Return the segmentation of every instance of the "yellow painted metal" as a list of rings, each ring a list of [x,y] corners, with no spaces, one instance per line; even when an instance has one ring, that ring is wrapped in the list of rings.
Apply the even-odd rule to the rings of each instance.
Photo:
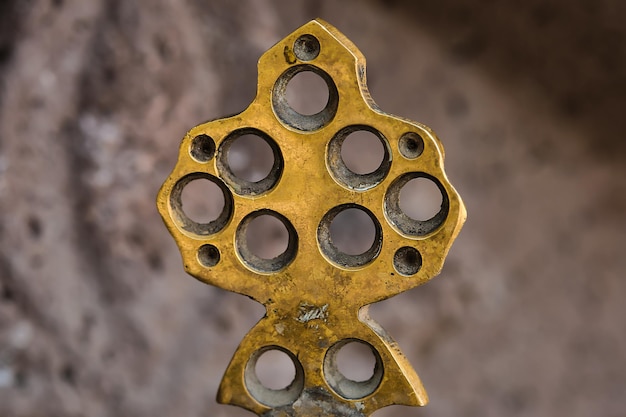
[[[366,86],[364,57],[350,41],[329,24],[318,19],[305,24],[267,51],[259,60],[258,92],[252,104],[238,115],[201,124],[190,130],[182,141],[178,162],[158,193],[158,209],[181,251],[185,270],[200,281],[251,297],[266,306],[266,314],[244,338],[225,373],[218,394],[219,402],[240,406],[260,415],[369,415],[379,408],[393,404],[423,406],[428,400],[422,383],[394,341],[369,317],[366,306],[427,282],[439,273],[449,249],[466,218],[465,206],[445,175],[443,163],[444,153],[441,143],[427,126],[383,113],[372,100]],[[334,253],[323,232],[325,215],[344,203],[367,209],[378,222],[377,246],[363,259]],[[378,178],[363,179],[342,168],[332,141],[343,128],[350,127],[377,132],[388,153]],[[266,182],[250,183],[235,177],[227,166],[228,138],[251,131],[270,141],[279,160]],[[292,225],[292,244],[282,259],[260,260],[247,254],[243,234],[246,215],[269,209]],[[427,222],[413,222],[402,215],[391,200],[398,197],[397,178],[427,177],[438,185],[444,200],[439,216]],[[189,220],[183,212],[179,197],[184,184],[195,178],[209,178],[224,189],[226,203],[223,218],[201,226]],[[286,101],[284,87],[296,71],[313,71],[326,80],[331,95],[324,112],[311,116],[295,114]],[[377,358],[377,368],[370,381],[356,382],[342,378],[333,356],[338,346],[353,339],[369,345]],[[289,354],[296,366],[295,382],[283,390],[267,390],[254,375],[255,360],[264,350],[277,348]]]

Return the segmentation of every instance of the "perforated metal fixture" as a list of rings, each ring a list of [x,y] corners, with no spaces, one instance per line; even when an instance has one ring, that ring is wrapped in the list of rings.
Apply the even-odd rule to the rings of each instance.
[[[429,401],[420,380],[392,338],[368,316],[368,305],[427,282],[440,272],[445,258],[466,217],[465,207],[443,170],[443,145],[428,127],[381,112],[367,92],[364,57],[348,39],[323,20],[310,21],[267,51],[260,59],[257,96],[245,111],[230,117],[204,123],[190,130],[182,141],[178,162],[157,196],[158,209],[180,249],[186,271],[203,282],[251,297],[265,306],[266,314],[248,333],[233,356],[218,392],[218,402],[236,405],[265,416],[366,416],[390,404],[421,406]],[[360,253],[347,253],[331,235],[332,220],[352,209],[371,221],[375,236],[371,245]],[[185,213],[181,196],[185,187],[197,178],[207,180],[218,187],[224,202],[221,213],[201,224]],[[290,105],[286,91],[291,79],[304,71],[318,75],[328,89],[328,100],[322,109],[313,114],[301,114]],[[273,156],[273,162],[260,179],[242,176],[232,164],[229,151],[244,135],[255,135]],[[381,143],[383,157],[378,167],[367,173],[356,173],[342,157],[342,147],[349,134],[365,130]],[[429,181],[441,196],[441,206],[431,218],[419,219],[404,211],[400,198],[403,188],[414,180]],[[294,380],[282,389],[265,387],[254,370],[260,356],[273,349],[284,353],[294,363]],[[257,218],[268,217],[282,227],[287,235],[285,247],[277,254],[261,256],[249,246],[248,235]],[[343,374],[337,361],[338,351],[351,342],[370,350],[374,358],[372,377],[359,382]]]

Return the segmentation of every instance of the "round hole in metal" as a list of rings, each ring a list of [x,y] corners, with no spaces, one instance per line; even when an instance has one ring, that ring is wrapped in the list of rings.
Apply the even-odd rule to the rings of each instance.
[[[345,268],[349,269],[362,267],[371,262],[378,256],[382,247],[383,234],[380,224],[373,213],[365,207],[351,203],[335,206],[325,214],[319,224],[317,232],[317,236],[318,244],[322,252],[328,260],[341,268]],[[357,209],[367,216],[374,229],[373,238],[370,245],[363,251],[363,247],[349,247],[355,238],[348,233],[345,242],[338,243],[333,241],[333,234],[331,230],[331,226],[336,217],[345,210]],[[340,244],[348,253],[343,251],[336,245]]]
[[[269,143],[263,137],[253,134],[244,134],[234,139],[230,145],[227,157],[228,165],[233,174],[239,179],[250,182],[257,182],[262,180],[270,174],[274,165],[275,159],[273,150]]]
[[[279,256],[287,250],[289,242],[289,231],[283,222],[278,218],[269,214],[263,214],[251,219],[248,225],[245,238],[249,249],[251,253],[263,259],[272,259]]]
[[[441,226],[447,217],[449,209],[449,199],[444,187],[434,176],[423,172],[413,172],[399,176],[389,187],[385,195],[384,204],[384,209],[386,217],[390,224],[396,228],[399,232],[409,236],[425,236],[435,231]],[[423,196],[411,197],[417,200],[408,200],[404,195],[403,189],[410,181],[415,179],[419,179],[418,186],[422,180],[428,182],[430,188],[431,182],[435,187],[439,196],[434,199],[439,203],[426,202],[422,201]],[[414,217],[428,217],[425,219],[419,219]],[[439,206],[436,211],[432,207]],[[404,210],[409,211],[406,214]]]
[[[297,400],[303,390],[304,384],[304,371],[301,364],[293,353],[283,347],[272,345],[263,347],[252,354],[244,370],[244,379],[246,387],[252,396],[260,403],[270,407],[278,407],[291,404]],[[264,363],[264,357],[268,354],[276,354],[284,354],[291,363],[292,367],[290,372],[293,377],[291,381],[286,386],[279,388],[272,388],[283,385],[282,383],[278,384],[274,381],[267,380],[278,375],[282,378],[286,375],[277,374],[275,364],[269,363]],[[289,368],[288,364],[283,364],[283,367]],[[281,364],[285,358],[281,357]],[[286,379],[290,379],[288,375]]]
[[[220,259],[220,253],[218,249],[214,245],[206,244],[201,246],[198,250],[197,255],[198,260],[203,266],[207,267],[211,267],[216,266]]]
[[[402,135],[399,140],[398,147],[401,155],[408,159],[415,159],[421,155],[424,149],[424,142],[421,136],[414,132],[409,132]]]
[[[438,185],[428,178],[418,177],[410,180],[403,185],[400,191],[399,198],[399,206],[403,213],[412,219],[420,221],[425,221],[437,215],[441,208],[443,199],[442,194]]]
[[[326,83],[324,79],[313,71],[301,71],[294,75],[288,83],[286,89],[286,95],[289,106],[298,113],[304,116],[311,116],[319,113],[323,111],[328,103],[329,95],[329,91]]]
[[[371,248],[375,241],[376,237],[376,227],[371,217],[365,212],[357,208],[348,208],[338,213],[331,222],[330,227],[330,235],[332,243],[339,251],[349,255],[359,255],[364,253]]]
[[[334,117],[336,113],[339,100],[339,96],[337,88],[332,79],[326,72],[315,66],[307,64],[301,64],[289,68],[277,79],[272,92],[272,103],[274,111],[281,122],[295,129],[303,131],[315,131],[327,125]],[[290,82],[296,75],[305,71],[310,72],[319,77],[325,84],[324,88],[320,89],[322,94],[328,94],[326,103],[321,110],[313,114],[303,114],[299,112],[289,104],[295,100],[292,96],[289,100],[287,93],[287,89]],[[320,94],[319,88],[309,92],[305,92],[302,97],[298,97],[302,102],[311,101],[312,95]]]
[[[421,269],[422,263],[422,257],[419,251],[413,247],[405,246],[397,250],[394,255],[393,262],[395,270],[400,274],[406,276],[410,276],[416,274]]]
[[[352,125],[342,129],[334,135],[328,144],[326,156],[326,161],[329,171],[334,179],[343,186],[349,189],[359,191],[364,191],[373,188],[382,182],[385,178],[390,170],[392,159],[388,142],[384,136],[377,130],[371,126],[361,125]],[[374,168],[371,172],[362,174],[353,171],[346,163],[343,157],[343,145],[347,138],[356,132],[367,132],[369,142],[372,138],[378,142],[378,146],[382,148],[382,152],[378,152],[374,149],[372,161],[378,160],[378,165],[370,163],[368,166],[364,166],[363,171],[367,171]],[[356,167],[357,161],[349,160],[355,170],[362,170]],[[365,151],[362,150],[356,153],[362,155]]]
[[[314,35],[306,34],[299,37],[294,43],[293,49],[296,56],[299,60],[304,61],[310,61],[316,59],[320,52],[320,44],[318,39]]]
[[[380,167],[384,160],[385,156],[385,147],[384,143],[377,134],[367,130],[356,130],[345,137],[341,147],[341,158],[348,169],[355,174],[364,175],[373,173]]]
[[[269,135],[255,128],[244,128],[233,131],[219,145],[216,158],[216,165],[221,177],[232,189],[237,195],[253,197],[264,194],[275,187],[278,183],[282,174],[284,163],[283,157],[278,145]],[[230,152],[234,146],[236,152]],[[237,143],[240,138],[242,143]],[[267,162],[271,160],[271,165]]]
[[[288,354],[279,349],[268,349],[259,356],[256,363],[255,370],[257,377],[263,386],[272,390],[279,390],[287,388],[293,381],[296,373],[295,366]]]
[[[216,149],[214,140],[209,136],[205,134],[201,134],[193,138],[190,147],[190,153],[193,158],[200,162],[207,162],[213,158]]]
[[[199,235],[209,235],[219,232],[229,223],[233,213],[233,197],[227,186],[218,178],[206,173],[192,173],[181,178],[172,189],[169,200],[172,218],[178,226],[187,231]]]
[[[363,398],[374,393],[379,386],[383,376],[383,364],[380,355],[374,347],[365,341],[350,338],[339,341],[328,350],[325,356],[323,369],[325,378],[330,387],[339,395],[348,399],[358,399]],[[359,356],[349,356],[355,352],[359,352]],[[348,348],[346,355],[341,351]],[[362,369],[352,369],[355,365]]]
[[[188,182],[182,189],[181,198],[181,207],[185,215],[192,221],[198,223],[208,223],[214,221],[219,218],[224,209],[225,201],[224,193],[217,183],[207,178],[198,178]]]
[[[298,238],[296,230],[288,219],[282,215],[274,211],[267,209],[262,209],[251,213],[244,217],[236,230],[235,243],[240,258],[245,265],[256,272],[265,273],[273,273],[281,270],[288,266],[296,256],[298,247]],[[278,235],[278,241],[276,247],[263,247],[263,242],[267,242],[268,236],[264,236],[260,243],[248,238],[253,237],[249,232],[252,224],[252,234],[257,233],[268,226],[272,228],[275,220],[279,221],[287,232],[287,244],[283,251],[279,253],[281,244],[282,236]],[[262,216],[270,216],[274,218],[271,222],[262,223],[256,226],[251,223]],[[273,237],[269,235],[270,242]]]

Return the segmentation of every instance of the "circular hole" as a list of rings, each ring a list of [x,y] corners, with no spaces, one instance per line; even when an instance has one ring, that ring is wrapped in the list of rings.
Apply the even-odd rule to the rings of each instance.
[[[226,185],[219,179],[206,173],[193,173],[181,178],[172,189],[170,196],[170,207],[173,220],[184,230],[200,235],[208,235],[216,233],[223,229],[229,222],[232,216],[233,208],[233,197]]]
[[[205,134],[202,134],[197,136],[192,140],[190,152],[193,158],[200,162],[206,162],[213,158],[215,151],[215,144],[212,138]]]
[[[267,209],[263,209],[246,215],[237,228],[235,241],[238,253],[245,265],[258,272],[265,273],[271,273],[276,272],[284,268],[292,262],[297,252],[298,240],[295,229],[288,219],[276,212]]]
[[[385,148],[379,137],[370,131],[362,130],[358,130],[351,133],[345,138],[341,147],[341,158],[348,169],[354,173],[362,175],[371,173],[377,170],[383,162],[385,155]]]
[[[270,407],[278,407],[291,404],[298,399],[304,386],[304,374],[303,367],[294,354],[279,346],[265,346],[252,354],[244,370],[244,379],[246,387],[252,396],[260,403]]]
[[[282,221],[271,215],[267,214],[265,215],[260,215],[251,220],[246,231],[246,240],[249,250],[255,255],[263,259],[272,259],[282,254],[287,250],[289,241],[289,233]]]
[[[318,75],[311,71],[303,71],[298,73],[288,82],[286,91],[287,101],[291,108],[302,115],[308,116],[316,114],[324,110],[328,102],[329,92],[326,82]]]
[[[442,203],[442,195],[438,186],[432,181],[426,178],[415,178],[410,180],[401,188],[399,198],[399,207],[409,218],[422,221],[427,220],[433,217],[440,211]]]
[[[332,262],[342,268],[356,268],[364,266],[376,258],[380,252],[382,245],[382,230],[380,224],[372,212],[362,206],[350,203],[334,207],[326,213],[320,222],[317,232],[318,244],[323,254]]]
[[[355,339],[345,339],[332,346],[327,352],[324,361],[324,375],[330,387],[338,394],[347,399],[361,399],[371,394],[379,387],[383,374],[383,366],[381,358],[375,348],[368,343]]]
[[[200,178],[191,181],[183,187],[181,198],[182,208],[186,216],[191,220],[197,223],[207,223],[216,220],[223,211],[225,202],[224,194],[218,185],[214,182],[205,178]]]
[[[409,276],[416,274],[420,269],[422,265],[422,259],[421,255],[419,251],[412,247],[403,247],[398,249],[394,255],[394,259],[393,260],[396,271],[402,275]]]
[[[373,376],[376,363],[376,359],[370,346],[360,342],[348,342],[338,350],[336,361],[339,372],[346,378],[353,381],[360,382],[369,380]]]
[[[244,196],[255,196],[260,195],[270,190],[277,185],[283,170],[284,164],[282,155],[279,147],[273,139],[260,130],[252,128],[245,128],[234,131],[221,142],[217,152],[216,165],[220,175],[236,194]]]
[[[370,216],[362,210],[355,208],[349,208],[338,213],[331,222],[330,227],[330,235],[332,243],[340,251],[349,255],[359,255],[364,253],[371,248],[375,241],[376,235],[376,227]]]
[[[310,61],[314,59],[319,55],[320,51],[320,44],[317,38],[308,34],[306,34],[301,36],[295,41],[294,46],[294,52],[297,58],[303,61]]]
[[[339,96],[337,89],[332,79],[327,73],[312,65],[303,64],[291,67],[278,78],[274,86],[272,94],[272,103],[274,111],[280,120],[285,124],[296,129],[304,131],[312,131],[320,129],[329,123],[334,117],[337,111]]]
[[[257,182],[267,177],[270,173],[274,164],[274,153],[268,142],[261,137],[253,134],[245,134],[234,139],[228,150],[227,160],[230,168],[234,175],[243,180],[251,182]]]
[[[208,244],[201,246],[198,250],[197,256],[199,261],[203,266],[207,267],[211,267],[216,266],[220,259],[220,252],[215,246]]]
[[[344,128],[337,132],[329,142],[327,150],[327,165],[333,178],[339,183],[352,190],[363,191],[370,189],[381,183],[387,175],[391,166],[391,154],[388,143],[382,134],[372,127],[363,125],[353,125]]]
[[[448,214],[449,202],[447,194],[443,186],[434,176],[421,172],[414,172],[405,174],[396,179],[389,187],[385,195],[384,204],[385,213],[388,221],[398,230],[406,235],[423,236],[435,231],[445,220]]]
[[[424,149],[424,142],[421,136],[416,133],[412,132],[408,132],[401,136],[399,140],[399,151],[405,158],[410,159],[414,159],[420,156]]]
[[[292,383],[295,378],[296,372],[294,364],[288,354],[278,349],[270,349],[261,354],[257,360],[255,370],[258,379],[263,386],[270,389],[275,390],[285,389]]]

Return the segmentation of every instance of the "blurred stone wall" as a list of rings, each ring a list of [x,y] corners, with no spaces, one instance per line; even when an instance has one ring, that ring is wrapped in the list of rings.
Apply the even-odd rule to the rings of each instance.
[[[183,273],[180,256],[154,208],[155,193],[173,166],[184,132],[198,123],[242,110],[254,97],[257,59],[268,47],[311,18],[322,17],[342,30],[366,54],[370,92],[383,110],[428,124],[439,134],[446,148],[447,173],[467,203],[469,217],[440,277],[430,283],[375,306],[373,313],[398,341],[424,381],[432,402],[424,409],[390,407],[376,416],[623,416],[626,405],[626,280],[626,167],[624,163],[626,84],[625,3],[618,0],[487,1],[317,1],[257,0],[226,1],[19,0],[0,2],[0,416],[246,416],[246,411],[216,404],[214,398],[222,373],[241,338],[264,311],[249,299],[205,286]]]

